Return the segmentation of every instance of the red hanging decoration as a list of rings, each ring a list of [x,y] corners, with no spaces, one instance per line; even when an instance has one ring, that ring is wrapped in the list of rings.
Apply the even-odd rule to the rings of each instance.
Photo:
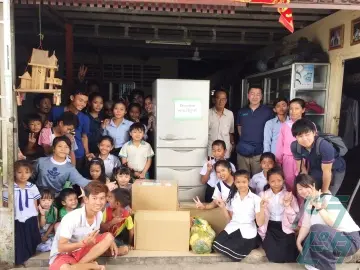
[[[289,8],[284,7],[286,8],[278,8],[278,11],[280,15],[279,22],[287,29],[292,33],[294,32],[293,15],[292,10]],[[286,4],[290,3],[290,0],[236,0],[236,1],[244,3],[261,4],[269,5],[282,4]]]

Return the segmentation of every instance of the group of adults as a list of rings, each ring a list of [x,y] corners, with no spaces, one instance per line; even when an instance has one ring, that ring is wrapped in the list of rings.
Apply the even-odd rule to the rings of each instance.
[[[223,140],[226,144],[227,152],[225,158],[229,159],[233,157],[232,153],[236,151],[236,158],[237,168],[245,169],[253,175],[261,172],[260,157],[263,152],[271,152],[276,156],[276,144],[279,137],[281,125],[289,120],[288,115],[280,119],[279,115],[274,114],[276,111],[275,105],[273,109],[263,103],[263,93],[261,88],[250,88],[247,95],[248,101],[248,105],[238,110],[236,120],[232,111],[226,108],[228,97],[226,90],[222,89],[215,91],[213,101],[214,105],[209,111],[208,150],[208,155],[211,156],[211,145],[216,140]],[[342,157],[338,155],[332,160],[328,162],[329,166],[325,165],[321,156],[326,154],[324,149],[320,148],[320,154],[316,148],[315,143],[308,149],[302,147],[304,151],[300,159],[297,153],[292,153],[294,144],[290,143],[287,151],[294,160],[296,160],[294,164],[302,162],[300,170],[295,169],[298,173],[306,171],[319,182],[322,183],[324,179],[333,185],[322,191],[325,192],[330,191],[335,195],[339,189],[345,174],[346,165]],[[296,99],[303,102],[300,114],[304,116],[305,110],[305,104],[304,100]],[[235,130],[238,132],[238,136],[237,144],[235,141]],[[266,134],[264,141],[264,130],[269,130],[270,134]],[[295,137],[290,134],[291,140],[296,141]],[[273,136],[268,144],[269,136]],[[327,179],[326,174],[329,174],[330,179]],[[303,144],[298,139],[299,145]],[[316,127],[314,123],[315,132]]]
[[[248,93],[249,105],[239,110],[235,123],[234,115],[232,111],[226,108],[228,97],[226,90],[222,89],[215,91],[213,100],[215,105],[209,110],[209,125],[208,154],[211,155],[211,150],[212,142],[216,140],[223,140],[226,145],[227,152],[225,157],[228,159],[232,156],[232,152],[237,151],[237,162],[238,168],[246,169],[253,175],[261,171],[260,164],[260,157],[263,152],[264,128],[267,121],[272,118],[273,114],[272,110],[267,106],[262,104],[263,95],[261,89],[257,88],[251,88]],[[239,139],[237,145],[235,142],[235,126],[236,124]]]

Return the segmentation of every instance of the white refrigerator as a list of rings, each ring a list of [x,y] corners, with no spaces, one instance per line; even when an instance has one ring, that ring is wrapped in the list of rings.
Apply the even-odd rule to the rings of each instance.
[[[161,180],[177,180],[179,188],[179,201],[190,201],[197,196],[203,200],[205,192],[205,185],[201,185],[200,175],[200,171],[207,158],[208,128],[209,99],[210,93],[210,82],[205,80],[157,79],[153,85],[153,96],[154,110],[156,118],[155,139],[155,144],[154,149],[156,157],[155,168],[155,178]]]

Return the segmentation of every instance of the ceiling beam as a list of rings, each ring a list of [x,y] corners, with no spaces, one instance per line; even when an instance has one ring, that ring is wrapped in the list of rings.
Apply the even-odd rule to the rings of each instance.
[[[167,30],[183,30],[183,28],[192,31],[207,31],[212,32],[213,28],[218,32],[223,32],[236,33],[241,32],[266,33],[270,32],[277,33],[281,33],[288,34],[287,30],[282,28],[265,29],[253,28],[247,27],[249,28],[237,27],[232,28],[228,27],[221,27],[215,26],[217,27],[207,26],[189,26],[175,25],[171,26],[167,25],[151,24],[124,23],[109,22],[103,21],[105,22],[97,22],[86,20],[74,20],[73,23],[75,25],[91,25],[98,24],[102,26],[124,27],[128,26],[131,28],[141,28],[145,29],[150,28],[155,28]]]
[[[156,16],[178,17],[189,18],[216,18],[235,19],[258,20],[278,20],[279,16],[278,14],[269,14],[269,11],[265,12],[260,11],[256,13],[250,13],[248,9],[243,9],[242,12],[244,13],[228,14],[207,13],[187,12],[179,12],[159,11],[139,10],[135,9],[131,10],[130,9],[93,7],[81,7],[61,6],[57,6],[53,8],[55,8],[59,13],[64,11],[81,12],[104,13],[113,14],[147,15]],[[323,17],[319,15],[298,15],[295,13],[297,21],[309,21],[313,22],[318,20]]]
[[[70,12],[64,12],[63,14],[65,18],[72,20],[82,20],[105,21],[133,23],[142,23],[149,24],[153,23],[157,24],[176,25],[193,25],[220,26],[247,27],[260,27],[267,28],[276,27],[280,28],[283,27],[279,22],[275,21],[247,20],[235,20],[215,18],[211,19],[209,18],[205,19],[191,18],[182,18],[178,17],[176,18],[166,17],[144,16],[127,15],[109,14],[86,13]],[[299,23],[296,24],[297,28],[301,27]]]
[[[42,13],[44,14],[52,21],[58,26],[64,30],[65,30],[65,24],[70,22],[64,18],[58,11],[54,10],[51,6],[43,5],[42,4],[41,9]]]
[[[127,37],[124,35],[120,35],[117,33],[113,33],[105,34],[98,30],[97,34],[94,27],[94,31],[90,33],[80,33],[74,32],[72,36],[79,38],[99,39],[110,40],[108,39],[117,40],[129,40],[133,41],[156,40],[172,41],[176,42],[177,41],[181,42],[184,39],[180,38],[174,39],[170,39],[166,37],[161,37],[155,38],[154,35],[145,35],[131,36]],[[256,40],[236,39],[226,39],[217,37],[215,41],[213,39],[211,35],[209,38],[199,37],[194,36],[188,38],[195,44],[210,44],[217,45],[221,44],[221,45],[225,44],[234,45],[256,45],[263,46],[271,44],[268,37],[261,41]],[[15,33],[21,35],[34,35],[33,31],[24,30],[20,30]],[[60,36],[63,34],[59,32],[50,32],[45,34],[45,36]]]
[[[240,43],[236,41],[238,46],[234,46],[233,44],[223,44],[219,47],[217,43],[210,43],[208,42],[200,43],[204,40],[198,40],[193,42],[192,46],[187,46],[175,45],[169,46],[157,44],[145,44],[144,40],[132,39],[122,39],[120,38],[114,39],[110,43],[108,38],[99,37],[93,38],[87,35],[80,35],[74,34],[75,42],[75,46],[80,42],[84,41],[89,42],[89,40],[92,40],[93,44],[100,44],[106,47],[120,47],[140,49],[148,49],[169,50],[173,51],[174,50],[191,50],[193,51],[196,46],[200,47],[202,51],[221,52],[241,52],[250,50],[255,47],[262,47],[265,45],[258,42],[258,44],[248,42]],[[24,39],[28,41],[28,36],[34,36],[34,32],[29,30],[20,30],[16,32],[16,40]],[[64,34],[60,32],[55,32],[45,32],[45,36],[49,36],[53,38],[48,40],[55,40],[60,39],[62,42]],[[267,41],[266,44],[270,44]],[[211,40],[211,37],[208,39]]]
[[[148,16],[125,15],[117,14],[108,14],[69,12],[67,12],[63,15],[74,24],[82,21],[82,24],[90,24],[86,22],[101,24],[106,24],[110,23],[114,24],[118,23],[137,24],[141,24],[140,28],[147,28],[149,24],[153,25],[157,25],[158,29],[169,26],[174,27],[180,26],[187,27],[209,27],[218,29],[221,27],[227,28],[234,27],[234,32],[238,28],[256,27],[263,31],[268,31],[260,28],[276,28],[279,32],[283,31],[282,25],[277,21],[255,20],[245,20],[214,18],[201,19],[197,18],[166,17]],[[36,14],[32,15],[26,12],[20,11],[16,11],[16,16],[17,20],[32,19],[37,18]],[[296,28],[301,28],[307,25],[305,22],[299,22],[294,24]]]

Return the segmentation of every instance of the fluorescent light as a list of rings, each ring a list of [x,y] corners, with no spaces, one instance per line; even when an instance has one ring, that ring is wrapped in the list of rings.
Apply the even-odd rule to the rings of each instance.
[[[177,45],[190,46],[192,42],[191,40],[182,40],[178,41],[164,40],[146,40],[146,43],[149,44],[155,44],[172,45]]]

